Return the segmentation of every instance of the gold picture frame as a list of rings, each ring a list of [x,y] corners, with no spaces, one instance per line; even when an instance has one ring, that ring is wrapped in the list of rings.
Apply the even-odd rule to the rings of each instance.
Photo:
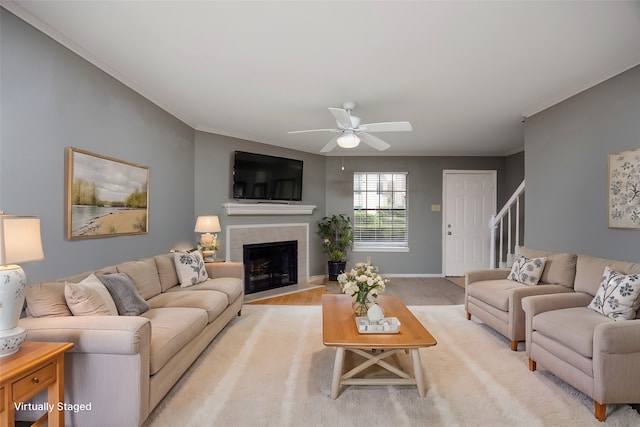
[[[608,154],[608,228],[629,229],[640,230],[640,149],[635,149],[616,153]]]
[[[72,240],[143,234],[148,233],[149,203],[149,167],[139,165],[68,146],[65,158],[66,180],[66,231],[67,239]]]

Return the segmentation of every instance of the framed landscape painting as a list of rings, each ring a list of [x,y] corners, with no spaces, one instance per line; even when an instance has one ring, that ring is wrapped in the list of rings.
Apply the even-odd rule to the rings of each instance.
[[[609,228],[636,229],[640,229],[640,149],[636,149],[617,153],[609,154],[609,204]]]
[[[139,165],[71,147],[66,149],[66,237],[71,240],[141,234],[148,233],[149,168]]]

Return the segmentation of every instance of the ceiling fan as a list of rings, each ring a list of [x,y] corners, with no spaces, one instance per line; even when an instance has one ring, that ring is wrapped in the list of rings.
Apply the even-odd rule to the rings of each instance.
[[[413,126],[407,121],[374,123],[366,124],[360,124],[360,118],[350,114],[357,104],[352,101],[344,102],[342,108],[329,108],[330,113],[334,116],[338,129],[319,129],[295,131],[287,132],[290,134],[312,132],[325,132],[339,133],[327,144],[319,151],[324,153],[332,150],[337,146],[345,148],[354,148],[358,146],[361,141],[380,151],[385,150],[391,146],[381,139],[369,134],[373,132],[384,132],[411,131]]]

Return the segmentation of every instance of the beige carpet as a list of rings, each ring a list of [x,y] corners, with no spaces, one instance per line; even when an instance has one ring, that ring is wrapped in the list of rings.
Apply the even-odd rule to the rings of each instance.
[[[244,306],[242,316],[233,321],[203,354],[154,411],[145,426],[375,426],[604,426],[625,426],[640,425],[640,414],[626,405],[609,405],[606,424],[598,423],[593,416],[593,402],[544,370],[542,366],[534,373],[528,371],[525,352],[510,352],[507,340],[480,324],[466,320],[462,306],[415,306],[409,307],[438,340],[438,346],[420,350],[428,396],[420,399],[414,386],[344,386],[337,401],[329,398],[335,350],[322,345],[321,307],[317,306]],[[401,355],[398,362],[410,366],[409,356]]]

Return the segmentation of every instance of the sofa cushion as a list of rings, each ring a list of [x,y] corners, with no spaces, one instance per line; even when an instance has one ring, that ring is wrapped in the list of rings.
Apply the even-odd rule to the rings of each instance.
[[[532,328],[543,335],[552,339],[577,352],[584,357],[593,358],[593,345],[594,333],[596,326],[605,323],[615,321],[584,307],[576,307],[567,309],[551,310],[535,315],[532,320]]]
[[[113,299],[104,284],[100,281],[96,275],[92,273],[86,278],[82,280],[79,284],[80,285],[86,286],[96,290],[100,295],[103,299],[108,308],[111,315],[118,315],[117,308]]]
[[[118,272],[127,274],[135,286],[138,292],[145,300],[157,295],[161,292],[161,286],[158,274],[156,263],[152,257],[140,260],[126,262],[116,265]]]
[[[188,287],[206,280],[208,276],[202,256],[199,251],[194,251],[192,252],[178,252],[174,253],[174,260],[179,281],[182,287]]]
[[[106,316],[113,315],[105,300],[98,290],[90,286],[66,282],[65,285],[65,297],[68,307],[74,316]]]
[[[139,295],[135,286],[126,273],[115,273],[113,274],[98,275],[98,278],[104,283],[112,297],[120,315],[137,316],[146,311],[150,308],[147,302]]]
[[[605,266],[607,266],[616,271],[623,274],[640,274],[640,263],[635,263],[598,258],[585,255],[578,255],[576,271],[575,286],[574,288],[576,292],[584,292],[589,294],[595,296],[600,286],[602,276]]]
[[[539,281],[546,262],[546,257],[532,258],[527,258],[521,255],[519,255],[514,262],[510,273],[508,279],[527,285],[536,285]]]
[[[157,308],[151,309],[140,316],[150,320],[152,331],[150,347],[150,374],[152,375],[156,373],[179,351],[184,347],[189,345],[189,342],[199,334],[207,326],[207,314],[203,309],[191,308],[165,307],[167,308]]]
[[[188,291],[203,290],[214,290],[222,292],[226,294],[228,298],[228,304],[232,303],[244,292],[244,284],[241,279],[233,277],[225,277],[223,278],[218,278],[212,279],[210,278],[188,288]],[[186,291],[179,286],[175,286],[166,292]]]
[[[174,260],[174,255],[175,254],[171,253],[159,255],[154,257],[156,264],[162,292],[166,292],[166,291],[179,283],[179,281]]]
[[[540,280],[542,283],[557,284],[570,288],[574,288],[574,281],[576,273],[576,267],[577,255],[569,253],[558,253],[532,249],[525,247],[519,247],[518,253],[528,258],[533,258],[546,257],[545,267],[542,273]]]
[[[606,266],[602,277],[600,286],[594,298],[587,307],[588,308],[615,320],[629,320],[635,318],[637,309],[640,305],[640,274],[623,275]]]
[[[32,317],[46,317],[71,316],[72,314],[67,305],[64,292],[65,287],[63,282],[49,282],[26,287],[27,314]]]
[[[169,292],[158,295],[148,301],[150,308],[173,307],[199,308],[206,311],[209,323],[216,319],[226,308],[229,304],[227,295],[221,292],[212,290],[206,291],[200,291],[196,292],[176,286],[182,292]]]
[[[509,310],[509,298],[513,289],[520,288],[526,285],[507,279],[498,279],[496,280],[488,280],[469,284],[467,290],[468,295],[472,296],[494,307],[506,312]]]

